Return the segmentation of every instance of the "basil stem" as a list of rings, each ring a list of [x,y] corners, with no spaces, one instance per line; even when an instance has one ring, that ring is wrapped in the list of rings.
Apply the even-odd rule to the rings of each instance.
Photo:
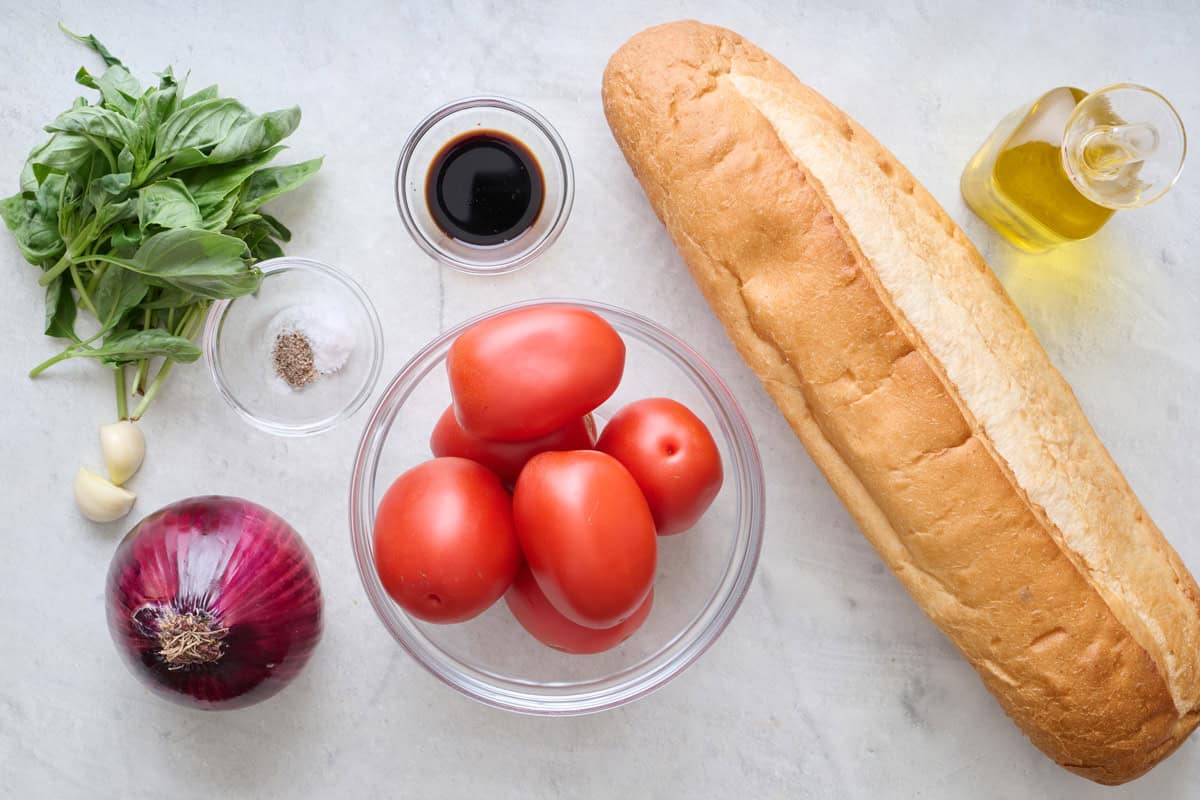
[[[125,377],[125,364],[117,365],[115,370],[116,380],[117,404],[117,414],[118,420],[123,420],[128,418],[127,400],[128,400]]]

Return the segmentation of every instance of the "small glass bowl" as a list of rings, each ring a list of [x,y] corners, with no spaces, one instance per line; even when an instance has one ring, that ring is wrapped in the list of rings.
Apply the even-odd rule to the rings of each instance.
[[[395,173],[395,196],[400,215],[411,236],[423,250],[441,263],[465,273],[491,275],[507,273],[520,269],[546,250],[558,237],[565,226],[573,203],[574,183],[572,163],[564,142],[550,123],[533,109],[515,101],[498,97],[471,97],[447,104],[427,116],[409,136],[402,149]],[[497,131],[508,134],[525,145],[538,162],[545,184],[542,210],[531,227],[507,242],[490,246],[471,245],[453,238],[436,224],[429,210],[426,198],[426,184],[431,165],[443,147],[458,136],[476,129]]]
[[[717,639],[737,610],[751,582],[759,558],[764,522],[764,484],[760,459],[749,426],[727,387],[694,350],[657,324],[635,314],[604,304],[574,300],[537,300],[496,309],[468,321],[434,339],[405,365],[387,387],[365,428],[356,459],[350,489],[350,528],[357,566],[369,599],[383,624],[403,648],[436,677],[467,696],[489,705],[526,714],[575,715],[618,707],[658,689],[690,665]],[[658,540],[658,567],[653,608],[645,624],[618,648],[596,655],[570,655],[552,650],[532,638],[511,616],[503,599],[470,622],[453,625],[428,624],[410,616],[386,594],[373,560],[373,531],[376,507],[392,481],[404,471],[431,457],[428,440],[432,427],[451,399],[443,363],[452,342],[470,325],[513,309],[543,304],[570,304],[592,310],[612,324],[625,341],[628,358],[619,390],[594,413],[601,424],[625,404],[643,397],[667,396],[686,404],[712,431],[722,457],[725,481],[712,505],[694,529]]]
[[[284,436],[302,436],[324,432],[350,417],[365,401],[378,380],[384,341],[377,312],[362,288],[346,274],[329,265],[303,258],[281,257],[259,263],[264,279],[255,294],[213,302],[206,319],[203,346],[212,379],[223,397],[242,418],[261,430]],[[354,346],[344,366],[300,389],[290,389],[275,372],[272,360],[274,346],[273,331],[281,314],[306,305],[341,317],[353,336]]]

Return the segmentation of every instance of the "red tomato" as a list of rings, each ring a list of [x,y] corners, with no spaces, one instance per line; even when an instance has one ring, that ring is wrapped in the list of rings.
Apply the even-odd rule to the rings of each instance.
[[[617,459],[633,476],[649,504],[658,533],[662,535],[677,533],[692,527],[705,512],[719,492],[723,479],[721,456],[712,436],[704,423],[682,404],[668,398],[650,398],[635,402],[621,409],[606,425],[595,447]]]
[[[382,583],[389,595],[410,614],[426,621],[440,623],[461,622],[480,614],[506,592],[522,562],[514,526],[510,497],[494,474],[475,462],[459,458],[437,458],[406,471],[391,484],[378,509],[374,532],[375,564]]]
[[[456,416],[464,429],[483,439],[520,442],[544,436],[595,409],[614,392],[624,371],[625,343],[609,324],[591,311],[562,304],[518,309],[480,322],[462,333],[451,346],[446,361]]]
[[[517,621],[533,636],[548,647],[571,654],[595,654],[611,649],[625,641],[643,624],[653,606],[653,588],[631,617],[611,628],[600,630],[577,625],[554,609],[538,586],[528,567],[522,567],[505,597],[506,604]]]
[[[480,438],[463,430],[456,419],[453,406],[449,406],[437,422],[430,439],[430,447],[435,456],[451,456],[472,459],[496,473],[505,484],[513,484],[528,459],[543,451],[560,450],[591,449],[595,443],[595,426],[590,416],[572,420],[567,425],[534,440],[519,442],[499,442]]]
[[[656,568],[656,535],[650,510],[633,477],[614,458],[596,451],[543,452],[530,460],[518,478],[513,497],[514,518],[520,543],[534,577],[554,608],[571,621],[588,628],[608,629],[630,617],[640,606],[651,588]]]

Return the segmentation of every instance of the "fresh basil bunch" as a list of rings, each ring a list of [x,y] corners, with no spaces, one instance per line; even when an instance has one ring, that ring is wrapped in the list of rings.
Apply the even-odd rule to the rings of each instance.
[[[96,38],[63,31],[99,54],[107,67],[98,77],[81,67],[75,81],[101,95],[94,105],[82,97],[45,128],[51,138],[31,152],[20,175],[20,192],[0,202],[0,213],[27,261],[43,270],[39,282],[45,289],[45,334],[72,340],[62,352],[31,370],[31,377],[65,358],[93,357],[116,371],[118,416],[137,420],[160,389],[174,362],[192,362],[201,356],[194,339],[212,299],[237,297],[255,291],[262,279],[257,260],[283,255],[280,243],[290,240],[290,230],[260,207],[270,200],[303,184],[319,170],[322,158],[286,166],[268,166],[301,119],[299,107],[255,115],[235,99],[218,97],[216,85],[186,95],[184,78],[177,78],[169,67],[160,74],[158,84],[145,89]],[[100,330],[84,339],[75,333],[78,307],[95,316]],[[127,410],[128,392],[143,396],[131,415]],[[163,359],[153,380],[148,375],[153,358]],[[126,366],[136,364],[132,387],[127,386]]]

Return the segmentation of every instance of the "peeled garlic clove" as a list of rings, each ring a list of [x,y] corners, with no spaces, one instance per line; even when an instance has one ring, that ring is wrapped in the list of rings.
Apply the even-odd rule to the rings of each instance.
[[[74,493],[76,504],[83,515],[94,522],[112,522],[125,516],[133,506],[136,497],[134,493],[116,485],[94,472],[82,467],[78,470],[74,483]]]
[[[122,484],[136,473],[143,461],[145,452],[145,442],[143,434],[139,427],[129,420],[123,420],[119,422],[103,425],[99,429],[102,452],[109,478],[116,485]]]

